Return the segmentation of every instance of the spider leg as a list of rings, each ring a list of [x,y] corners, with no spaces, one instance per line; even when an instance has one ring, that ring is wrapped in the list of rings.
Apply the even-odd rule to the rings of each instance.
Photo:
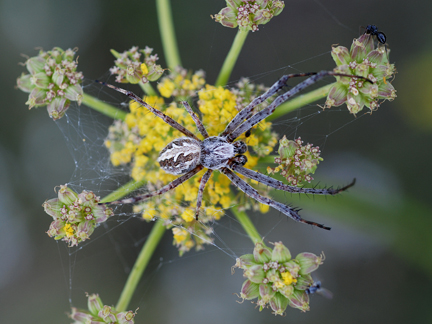
[[[197,167],[185,174],[174,180],[160,189],[156,191],[137,196],[110,202],[100,203],[97,205],[114,204],[133,204],[139,201],[148,199],[155,196],[160,195],[175,188],[196,174],[204,168],[202,165],[198,165]]]
[[[313,75],[317,74],[317,72],[311,72],[307,73],[303,73],[284,75],[268,89],[265,93],[261,95],[256,98],[237,114],[227,126],[226,129],[218,136],[225,136],[229,134],[233,131],[246,119],[250,118],[252,114],[255,107],[263,102],[267,99],[272,96],[285,86],[288,79],[296,77],[301,77]]]
[[[328,195],[335,195],[341,192],[346,190],[354,185],[356,180],[354,179],[351,183],[346,186],[339,188],[335,189],[325,188],[321,189],[313,188],[305,188],[287,185],[280,181],[258,172],[245,168],[244,167],[234,163],[232,163],[227,166],[234,171],[253,180],[255,180],[261,183],[279,190],[281,190],[292,193],[303,193],[307,194]]]
[[[204,126],[196,114],[195,114],[187,101],[181,101],[182,104],[190,115],[195,123],[199,131],[204,138],[208,138],[209,136]]]
[[[269,106],[252,116],[246,120],[231,133],[226,137],[228,142],[232,142],[239,136],[266,118],[272,114],[278,106],[289,99],[293,96],[307,87],[328,76],[339,76],[355,78],[360,78],[372,83],[373,82],[364,77],[352,75],[337,73],[330,71],[321,71],[300,83],[282,95],[278,96]]]
[[[297,210],[278,202],[266,197],[260,195],[257,191],[238,176],[227,168],[221,168],[220,171],[224,173],[231,181],[236,187],[252,198],[263,204],[268,205],[278,210],[291,218],[296,221],[312,225],[324,229],[329,230],[332,228],[314,222],[302,219]]]
[[[199,213],[202,203],[203,193],[206,185],[213,171],[214,170],[208,169],[201,179],[201,181],[199,187],[197,199],[196,208],[196,220],[198,220]]]
[[[160,111],[154,108],[147,103],[138,96],[132,92],[97,80],[94,81],[117,91],[124,94],[133,100],[145,107],[151,112],[155,115],[163,120],[163,121],[184,134],[188,137],[195,138],[193,139],[199,140],[195,135],[173,119]]]

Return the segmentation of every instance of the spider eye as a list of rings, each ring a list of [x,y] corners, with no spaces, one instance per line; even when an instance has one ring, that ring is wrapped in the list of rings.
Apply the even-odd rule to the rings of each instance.
[[[246,152],[247,152],[247,146],[244,142],[240,141],[237,141],[233,143],[234,148],[234,152],[237,154],[242,154]]]

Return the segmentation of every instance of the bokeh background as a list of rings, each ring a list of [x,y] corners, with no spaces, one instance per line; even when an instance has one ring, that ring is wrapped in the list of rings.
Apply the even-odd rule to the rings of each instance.
[[[314,177],[325,184],[344,184],[356,176],[358,183],[349,193],[337,198],[274,196],[280,200],[303,208],[302,217],[332,225],[332,232],[327,232],[285,220],[276,212],[250,215],[267,241],[282,240],[294,254],[305,251],[318,253],[324,250],[328,259],[316,274],[334,295],[332,301],[313,295],[311,302],[311,311],[305,314],[288,307],[286,317],[274,317],[269,310],[258,312],[250,302],[239,304],[234,293],[239,291],[243,280],[240,271],[231,276],[230,267],[235,263],[232,252],[238,255],[251,252],[252,246],[230,214],[215,228],[224,245],[198,253],[191,252],[180,258],[171,243],[171,233],[166,233],[130,305],[130,309],[140,308],[135,323],[287,323],[382,323],[431,322],[432,282],[432,207],[429,188],[432,178],[430,170],[432,117],[432,26],[429,22],[432,1],[363,0],[341,1],[286,0],[283,13],[248,37],[232,76],[231,81],[246,76],[269,86],[284,73],[334,68],[329,52],[331,44],[350,46],[352,39],[361,33],[360,25],[376,24],[386,35],[398,73],[394,82],[398,97],[394,102],[387,102],[371,115],[355,119],[344,111],[320,114],[296,129],[305,141],[322,138],[324,162]],[[27,95],[15,89],[16,78],[26,69],[17,63],[26,61],[20,54],[37,55],[36,47],[79,48],[79,68],[89,80],[106,77],[113,62],[109,49],[126,50],[133,45],[153,47],[165,66],[154,1],[132,1],[92,0],[58,1],[0,0],[0,95],[2,99],[0,125],[0,297],[0,323],[70,323],[66,315],[71,305],[86,308],[85,292],[98,292],[106,304],[115,304],[132,265],[152,225],[134,218],[102,236],[76,253],[70,255],[62,242],[56,243],[45,234],[51,220],[40,207],[45,199],[54,197],[53,187],[69,181],[76,172],[75,162],[79,163],[60,128],[48,117],[45,107],[29,111],[25,105]],[[183,66],[192,70],[205,69],[209,84],[214,81],[236,32],[213,22],[209,17],[226,5],[222,0],[173,1],[172,8]],[[280,133],[293,134],[282,119],[277,129]],[[110,121],[100,116],[99,127],[107,127]],[[309,106],[307,112],[320,110],[315,106]],[[301,116],[302,112],[297,112],[285,118]]]

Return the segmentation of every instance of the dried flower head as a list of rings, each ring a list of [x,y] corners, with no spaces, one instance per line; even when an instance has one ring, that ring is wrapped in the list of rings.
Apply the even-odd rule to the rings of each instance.
[[[71,101],[77,101],[80,105],[83,97],[83,92],[80,84],[83,78],[82,72],[76,72],[78,62],[74,58],[76,50],[69,49],[65,51],[60,48],[56,47],[47,52],[40,50],[38,56],[28,58],[25,64],[30,74],[24,74],[16,80],[18,88],[25,92],[30,93],[27,103],[30,109],[34,107],[47,106],[49,115],[54,121],[64,116],[65,112],[69,108]]]
[[[275,16],[279,15],[285,6],[284,1],[274,0],[226,0],[227,7],[223,8],[220,12],[212,17],[215,21],[220,23],[226,27],[234,28],[238,26],[242,30],[247,30],[258,31],[258,25],[262,25],[267,23]]]
[[[275,168],[267,167],[267,173],[272,174],[280,172],[283,177],[285,177],[290,184],[296,186],[301,185],[304,180],[309,183],[314,179],[310,174],[314,173],[319,162],[323,160],[320,156],[320,151],[318,146],[314,147],[312,144],[302,145],[303,143],[300,137],[295,140],[288,140],[285,135],[279,142],[280,145],[278,150],[279,156],[275,158],[275,163],[279,165]]]
[[[302,253],[297,255],[293,260],[290,251],[281,242],[277,242],[272,249],[261,243],[257,243],[252,254],[248,254],[237,258],[236,263],[233,268],[239,268],[244,270],[243,276],[247,278],[243,285],[239,296],[244,300],[250,300],[258,298],[257,305],[260,311],[269,305],[275,315],[283,315],[287,306],[299,309],[303,311],[309,311],[309,297],[306,291],[314,282],[310,274],[318,268],[323,262],[324,258],[311,253]]]
[[[51,199],[44,202],[43,206],[46,213],[54,219],[47,233],[50,237],[54,237],[55,240],[62,240],[66,242],[71,246],[76,246],[81,242],[89,239],[95,228],[101,223],[107,220],[107,218],[113,215],[112,209],[108,208],[104,205],[98,205],[101,199],[92,192],[84,191],[78,194],[67,187],[67,185],[61,185],[58,194],[58,198]]]
[[[74,320],[73,324],[103,323],[120,324],[133,324],[136,313],[132,311],[122,312],[117,312],[113,307],[103,304],[101,299],[98,294],[93,294],[88,296],[88,311],[72,307],[72,313],[68,316]]]
[[[122,53],[119,53],[111,49],[111,53],[116,57],[115,66],[110,69],[111,74],[116,74],[116,82],[123,83],[129,83],[136,84],[140,82],[144,84],[150,81],[156,81],[161,77],[164,71],[160,65],[156,64],[158,58],[158,54],[151,55],[153,49],[146,46],[144,50],[140,50],[135,46],[130,49]]]
[[[330,89],[324,108],[329,108],[333,106],[339,106],[346,102],[349,111],[354,115],[361,111],[365,105],[371,112],[377,109],[380,105],[379,100],[393,100],[396,96],[396,91],[392,85],[390,79],[393,75],[395,71],[394,64],[390,64],[388,60],[390,51],[384,45],[380,44],[375,48],[373,35],[369,34],[364,34],[358,38],[354,40],[350,50],[343,46],[333,47],[331,54],[338,67],[334,69],[335,72],[361,76],[365,77],[371,80],[373,84],[360,79],[339,77],[336,77],[337,81],[335,85]]]

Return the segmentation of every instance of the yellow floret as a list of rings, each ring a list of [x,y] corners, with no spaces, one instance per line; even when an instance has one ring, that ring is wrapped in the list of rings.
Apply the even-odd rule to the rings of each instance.
[[[63,226],[63,230],[64,230],[67,237],[72,237],[74,234],[74,230],[71,224],[65,224],[64,228]]]
[[[195,211],[189,208],[188,209],[184,209],[186,210],[181,214],[181,216],[186,222],[190,222],[194,220],[195,218]]]
[[[282,279],[285,284],[285,285],[289,285],[293,283],[297,282],[297,279],[293,278],[293,277],[289,271],[288,271],[281,273]]]

